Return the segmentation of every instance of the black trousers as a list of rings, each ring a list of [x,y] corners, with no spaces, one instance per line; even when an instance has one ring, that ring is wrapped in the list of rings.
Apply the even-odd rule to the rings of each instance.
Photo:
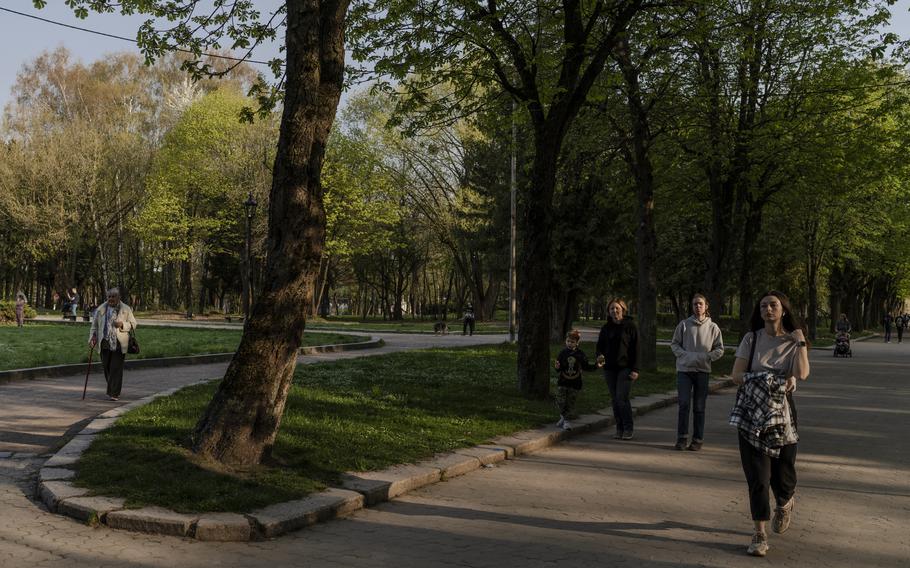
[[[101,351],[101,356],[103,369],[107,386],[106,394],[111,397],[119,397],[121,392],[125,355],[118,349],[112,351],[103,345]]]
[[[739,439],[739,446],[742,465],[748,485],[751,516],[754,521],[770,521],[771,513],[769,502],[769,489],[773,492],[778,506],[785,505],[794,494],[797,482],[795,466],[797,451],[797,444],[791,444],[782,447],[778,458],[773,458],[753,446],[740,434]]]
[[[626,432],[633,433],[633,414],[630,399],[630,395],[633,381],[630,378],[631,369],[625,368],[626,369],[613,370],[604,368],[604,374],[611,397],[612,401],[612,406],[617,432],[621,433]]]
[[[466,318],[465,317],[463,325],[463,335],[470,334],[472,337],[475,327],[475,320]]]

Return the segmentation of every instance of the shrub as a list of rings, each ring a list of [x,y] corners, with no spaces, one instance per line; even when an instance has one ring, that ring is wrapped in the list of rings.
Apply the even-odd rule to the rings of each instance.
[[[15,301],[0,301],[0,323],[8,323],[16,321],[15,310]],[[37,314],[36,310],[31,306],[27,304],[25,307],[25,318],[34,318]]]

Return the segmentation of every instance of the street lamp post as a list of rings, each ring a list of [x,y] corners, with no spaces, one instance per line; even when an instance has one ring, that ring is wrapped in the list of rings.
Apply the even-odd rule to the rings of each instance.
[[[250,190],[247,200],[243,204],[246,211],[246,268],[245,273],[246,285],[243,296],[244,323],[248,322],[250,318],[250,311],[252,300],[252,280],[253,276],[251,256],[252,236],[252,220],[257,206],[257,202]]]
[[[515,118],[517,110],[517,102],[513,100],[511,132],[512,137],[510,167],[510,253],[509,276],[509,342],[514,343],[517,338],[516,322],[517,318],[517,280],[516,263],[517,215],[516,211],[517,205],[517,126]]]

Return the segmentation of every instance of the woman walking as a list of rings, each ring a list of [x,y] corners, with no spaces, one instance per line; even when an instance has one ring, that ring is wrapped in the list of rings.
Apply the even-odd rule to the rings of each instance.
[[[749,329],[738,348],[732,375],[735,382],[740,385],[730,423],[738,427],[741,461],[748,486],[751,516],[754,523],[754,533],[747,553],[756,556],[765,556],[769,548],[765,526],[770,517],[769,490],[773,492],[776,504],[772,528],[777,534],[788,530],[793,512],[797,479],[795,464],[797,452],[797,414],[793,396],[797,381],[807,379],[809,375],[808,345],[793,313],[787,297],[779,291],[768,291],[753,308]]]
[[[705,412],[711,364],[723,355],[724,349],[720,328],[710,319],[707,300],[702,294],[695,294],[692,299],[692,315],[679,323],[675,330],[671,343],[671,349],[676,358],[678,397],[678,416],[676,450],[685,450],[688,442],[689,410],[691,405],[693,417],[693,434],[691,444],[687,445],[690,451],[698,451],[702,448],[704,437]]]
[[[639,376],[637,364],[638,354],[638,334],[636,326],[626,315],[628,311],[627,305],[622,299],[614,298],[608,304],[608,320],[600,331],[596,347],[597,363],[603,366],[605,377],[611,397],[616,429],[615,439],[629,440],[633,439],[633,418],[630,397],[632,384]]]
[[[117,401],[121,393],[124,362],[128,347],[130,332],[136,328],[136,322],[131,308],[120,300],[120,293],[118,288],[113,288],[107,291],[107,302],[98,307],[95,312],[90,330],[89,345],[93,348],[100,342],[100,349],[103,368],[107,386],[106,392],[110,400]]]
[[[852,332],[852,326],[845,313],[841,313],[839,318],[835,326],[835,330],[837,334],[845,333],[848,334]]]
[[[24,293],[21,290],[17,292],[15,306],[15,312],[17,324],[18,328],[22,328],[24,324],[24,313],[25,307],[27,303],[27,299]]]

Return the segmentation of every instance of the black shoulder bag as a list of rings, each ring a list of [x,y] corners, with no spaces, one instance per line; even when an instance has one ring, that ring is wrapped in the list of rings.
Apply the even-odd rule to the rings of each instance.
[[[135,333],[132,328],[129,332],[129,336],[127,350],[127,354],[136,354],[140,353],[140,349]]]

